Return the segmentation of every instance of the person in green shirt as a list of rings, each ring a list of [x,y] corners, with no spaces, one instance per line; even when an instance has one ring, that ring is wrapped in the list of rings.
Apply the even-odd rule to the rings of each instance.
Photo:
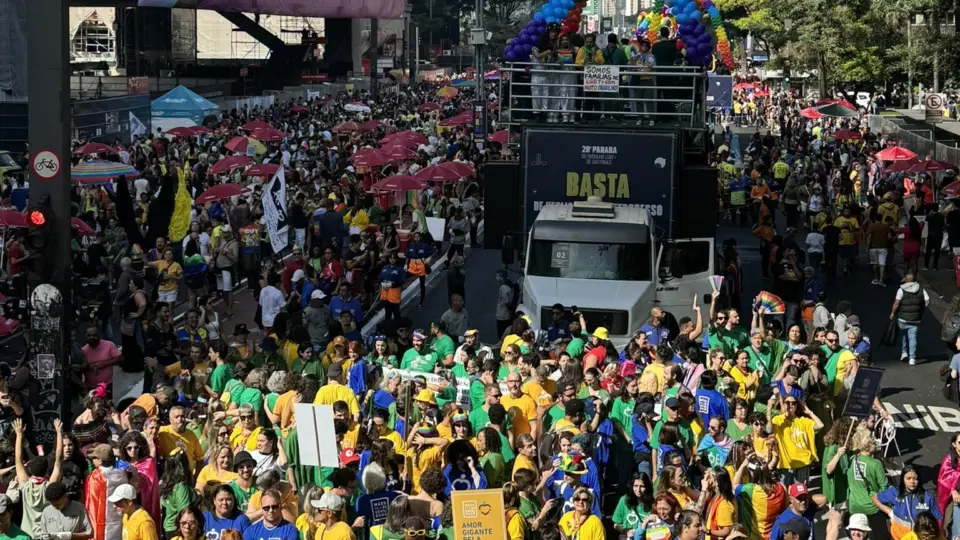
[[[474,433],[478,433],[482,429],[490,423],[489,413],[488,412],[491,405],[498,404],[502,394],[499,386],[495,383],[491,383],[484,386],[484,400],[481,406],[472,410],[469,415],[469,420]]]
[[[311,343],[303,343],[298,346],[298,354],[296,359],[294,359],[291,365],[291,371],[298,374],[301,378],[305,375],[312,375],[317,378],[320,386],[326,384],[326,371],[323,367],[321,359],[317,356]]]
[[[168,457],[165,461],[165,468],[161,480],[160,501],[164,516],[163,529],[170,538],[178,529],[176,521],[180,511],[196,502],[197,495],[193,488],[193,484],[189,467],[187,463],[186,455],[181,453]]]
[[[727,425],[726,433],[734,442],[742,440],[752,433],[752,426],[749,421],[750,410],[749,403],[745,400],[741,398],[734,398],[734,413]]]
[[[577,391],[573,386],[565,382],[560,382],[557,386],[558,401],[547,412],[543,417],[544,427],[543,433],[552,431],[556,422],[564,418],[566,414],[566,405],[577,398]]]
[[[488,411],[489,421],[489,426],[497,432],[501,441],[501,447],[499,451],[503,458],[507,467],[507,471],[508,477],[511,470],[516,455],[512,447],[512,424],[505,408],[502,404],[497,403],[491,406]]]
[[[269,336],[264,338],[258,351],[254,353],[249,361],[257,368],[265,368],[271,372],[280,369],[286,369],[286,363],[283,358],[278,352],[279,348],[275,338]]]
[[[12,503],[6,495],[0,493],[0,540],[31,540],[30,536],[12,522]]]
[[[483,359],[482,364],[479,358],[473,357],[468,362],[468,372],[471,378],[471,383],[469,391],[469,395],[471,406],[471,410],[476,410],[483,406],[485,398],[485,386],[497,383],[497,373],[499,366],[497,359],[491,357]]]
[[[613,514],[612,519],[615,529],[621,533],[626,533],[626,538],[632,539],[635,531],[652,512],[654,491],[649,476],[643,472],[636,472],[633,476],[627,493],[621,497]]]
[[[632,441],[631,431],[632,427],[632,419],[638,393],[637,377],[634,375],[627,375],[622,381],[623,394],[614,399],[609,416],[617,432],[620,436],[621,440],[628,442]]]
[[[215,366],[209,377],[206,388],[207,393],[213,397],[218,398],[225,391],[227,383],[234,377],[234,366],[225,358],[221,356],[217,347],[211,347],[209,357]]]
[[[412,335],[412,348],[406,351],[401,361],[401,369],[424,373],[433,373],[437,363],[437,355],[431,351],[429,351],[425,345],[426,337],[422,330],[415,330]]]
[[[480,463],[483,471],[487,479],[489,487],[492,489],[500,488],[507,479],[508,473],[504,457],[500,452],[502,447],[500,435],[494,428],[488,426],[479,431],[477,437],[477,448],[480,455]]]
[[[876,449],[876,443],[871,433],[864,430],[856,430],[852,440],[852,446],[859,449],[859,453],[851,458],[847,472],[849,513],[853,514],[860,513],[870,516],[879,512],[879,508],[873,503],[873,497],[888,487],[888,483],[884,466],[872,454]]]
[[[822,491],[831,507],[836,507],[846,502],[848,493],[848,476],[850,464],[850,458],[847,454],[844,445],[852,420],[848,417],[840,417],[834,423],[823,439],[824,449],[821,461],[822,473]]]
[[[234,456],[233,463],[234,472],[238,474],[238,478],[231,480],[228,484],[234,492],[237,506],[242,512],[246,513],[249,501],[253,494],[257,492],[257,488],[253,474],[256,462],[248,451],[240,451]]]
[[[569,343],[567,344],[566,351],[571,357],[578,358],[582,355],[586,342],[589,338],[589,334],[586,332],[582,314],[578,313],[581,322],[570,322],[570,332],[573,337]]]
[[[368,357],[368,361],[373,365],[395,368],[399,365],[396,356],[390,353],[389,343],[384,335],[377,335],[375,339],[373,350]]]
[[[454,355],[456,348],[454,341],[447,333],[446,324],[442,320],[438,320],[431,323],[430,331],[433,338],[430,344],[430,349],[438,360],[448,369],[452,367],[454,363]]]

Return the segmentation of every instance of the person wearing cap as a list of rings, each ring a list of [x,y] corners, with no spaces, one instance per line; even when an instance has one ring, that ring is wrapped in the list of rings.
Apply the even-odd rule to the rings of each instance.
[[[237,477],[231,480],[226,484],[232,489],[235,496],[236,505],[239,510],[245,513],[247,512],[249,501],[257,491],[257,488],[253,472],[256,467],[257,463],[250,453],[244,450],[234,454],[232,466]]]
[[[318,510],[317,520],[319,525],[316,534],[316,540],[356,540],[356,536],[349,525],[339,520],[344,507],[344,502],[341,497],[333,493],[327,492],[322,495],[319,500],[311,500],[309,504]],[[362,521],[360,527],[364,526]]]
[[[116,488],[112,494],[106,500],[122,513],[122,540],[158,540],[157,527],[150,514],[136,503],[137,493],[136,489],[130,484],[123,484]],[[104,540],[111,540],[118,537],[108,537]]]
[[[93,530],[86,510],[80,502],[69,500],[66,486],[60,482],[51,482],[45,487],[44,496],[47,503],[41,514],[41,536],[48,535],[49,540],[85,540],[93,537]]]
[[[357,298],[353,297],[350,283],[344,282],[340,283],[337,295],[330,300],[329,306],[331,317],[335,320],[339,320],[342,312],[347,311],[351,313],[354,321],[362,321],[363,317],[363,311],[360,302]]]
[[[465,354],[467,347],[472,348],[475,357],[483,353],[488,357],[492,356],[492,349],[480,342],[479,330],[475,329],[468,329],[463,334],[463,342],[457,349],[455,353],[455,361],[454,372],[458,377],[463,376],[467,376],[466,372],[461,373],[456,370],[460,369],[464,369],[467,361]]]
[[[437,354],[429,350],[426,344],[427,337],[423,330],[417,329],[412,333],[412,348],[406,351],[401,359],[400,368],[406,370],[422,373],[433,373],[437,363]]]
[[[569,512],[577,508],[576,498],[579,493],[584,492],[590,495],[590,499],[585,506],[584,510],[588,510],[598,517],[602,515],[598,499],[595,495],[594,490],[583,483],[583,477],[589,472],[584,462],[584,454],[573,451],[559,456],[552,462],[558,472],[558,476],[563,475],[558,480],[556,476],[546,486],[551,498],[557,498],[563,501],[563,512]]]
[[[299,533],[294,524],[284,519],[282,512],[285,505],[282,494],[275,489],[266,489],[260,499],[260,507],[262,511],[262,519],[254,523],[243,532],[243,540],[260,540],[264,539],[277,540],[299,540]]]
[[[827,502],[826,496],[819,494],[811,494],[805,484],[797,482],[791,485],[788,490],[789,500],[789,505],[775,521],[768,540],[813,540],[812,534],[815,517],[825,506]],[[791,534],[795,536],[787,536]]]
[[[48,463],[46,458],[42,456],[37,457],[25,464],[23,454],[25,427],[23,419],[17,418],[12,421],[15,432],[14,463],[16,474],[16,478],[20,486],[21,499],[23,503],[23,515],[21,528],[32,536],[38,536],[42,531],[42,511],[46,503],[44,499],[44,491],[48,483],[60,481],[62,472],[63,434],[61,421],[55,417],[53,424],[56,432],[55,461],[51,472],[48,468]]]
[[[360,415],[359,403],[357,397],[349,387],[345,386],[343,382],[345,377],[343,366],[339,363],[333,363],[327,369],[327,384],[321,387],[318,391],[313,402],[314,405],[332,405],[338,401],[343,401],[347,403],[353,416],[355,421],[359,421]]]
[[[122,526],[120,513],[112,511],[107,499],[108,495],[119,485],[127,483],[130,479],[128,471],[116,468],[116,458],[112,447],[108,444],[99,444],[88,450],[87,455],[92,462],[94,469],[87,477],[84,489],[83,505],[87,510],[93,527],[95,540],[105,540],[119,537]]]
[[[310,298],[308,303],[303,312],[304,323],[307,329],[311,344],[318,350],[326,346],[329,340],[330,329],[333,322],[328,308],[325,303],[327,296],[321,289],[314,289],[310,294]]]

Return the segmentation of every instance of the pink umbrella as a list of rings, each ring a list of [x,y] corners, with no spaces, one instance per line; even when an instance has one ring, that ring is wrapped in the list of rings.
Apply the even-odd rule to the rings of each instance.
[[[440,121],[439,124],[446,127],[453,126],[460,126],[468,124],[472,122],[473,118],[472,112],[468,112],[459,114],[459,115]]]
[[[875,157],[883,161],[900,161],[918,158],[917,154],[903,147],[897,146],[887,148],[876,153]]]
[[[117,149],[106,144],[100,143],[88,143],[83,145],[82,145],[74,150],[74,154],[80,155],[99,154],[117,154]]]
[[[372,185],[373,189],[384,191],[396,191],[421,190],[427,187],[423,182],[409,175],[398,175],[385,178]]]
[[[307,107],[300,105],[296,105],[290,108],[291,112],[296,113],[304,113],[308,112],[308,111]]]
[[[508,130],[500,130],[491,135],[488,140],[491,142],[502,144],[507,144],[508,140]]]
[[[432,166],[419,170],[414,176],[416,179],[427,182],[450,182],[459,180],[461,176],[460,174],[448,168],[437,166]]]
[[[905,160],[895,162],[888,167],[883,168],[885,173],[904,172],[909,171],[913,166],[920,161],[916,158],[913,159]]]
[[[265,164],[258,164],[249,168],[242,173],[242,177],[253,177],[272,178],[277,172],[280,166],[276,164],[269,163]]]
[[[942,189],[941,192],[945,199],[956,198],[960,197],[960,181],[955,181]]]
[[[911,173],[925,173],[950,170],[954,167],[952,163],[936,160],[929,160],[925,161],[922,161],[915,164],[907,171]]]
[[[87,223],[76,217],[71,217],[71,225],[74,230],[81,236],[93,236],[95,233],[94,229],[87,224]]]
[[[808,107],[810,108],[803,109],[800,113],[801,116],[808,119],[818,119],[823,117],[823,114],[817,111],[815,107]]]
[[[244,194],[244,188],[239,185],[230,183],[223,183],[212,187],[204,191],[195,201],[199,204],[205,204],[210,202],[217,201]]]
[[[413,149],[401,144],[393,144],[382,149],[382,151],[394,161],[400,161],[410,159],[415,159],[418,157],[418,153]]]
[[[474,177],[475,173],[474,168],[467,163],[463,162],[452,161],[440,163],[438,166],[452,170],[460,176],[458,177]]]
[[[13,210],[0,210],[0,227],[27,227],[26,217],[20,212]]]
[[[211,134],[212,130],[204,126],[195,126],[188,128],[191,131],[192,135]]]
[[[246,137],[239,136],[231,139],[231,140],[224,144],[224,148],[232,152],[239,153],[246,153],[249,142]]]
[[[253,158],[246,156],[230,156],[217,162],[210,168],[208,172],[215,175],[228,173],[237,168],[245,166],[253,163]]]
[[[271,128],[266,129],[258,129],[251,134],[251,137],[262,142],[277,142],[281,141],[286,137],[285,133]]]
[[[352,164],[357,167],[376,167],[385,165],[393,161],[391,157],[383,152],[378,150],[373,150],[368,152],[356,154],[350,158]]]
[[[252,132],[261,129],[271,129],[274,127],[269,124],[265,122],[261,121],[251,121],[241,127],[244,131]]]
[[[421,133],[410,131],[401,131],[389,135],[380,140],[381,144],[392,144],[398,141],[412,141],[418,144],[428,144],[429,142],[427,137]]]
[[[194,132],[193,132],[191,127],[176,127],[165,132],[169,135],[172,135],[178,137],[187,137],[194,136]]]
[[[383,125],[382,121],[376,120],[371,120],[358,125],[359,131],[364,132],[371,131]]]
[[[355,122],[349,122],[349,121],[340,124],[334,127],[331,131],[335,133],[341,134],[346,133],[353,133],[359,131],[359,125]]]
[[[440,104],[433,102],[425,102],[420,105],[419,108],[420,111],[433,111],[438,110],[442,107]]]

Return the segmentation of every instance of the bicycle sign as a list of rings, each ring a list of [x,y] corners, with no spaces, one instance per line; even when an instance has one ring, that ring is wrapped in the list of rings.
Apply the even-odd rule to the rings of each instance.
[[[49,180],[54,178],[59,174],[61,167],[61,161],[59,157],[55,152],[48,150],[41,150],[34,155],[31,164],[34,174],[39,180]]]

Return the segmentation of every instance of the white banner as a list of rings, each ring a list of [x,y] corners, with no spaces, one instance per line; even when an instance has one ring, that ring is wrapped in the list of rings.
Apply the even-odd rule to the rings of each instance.
[[[385,377],[393,373],[398,373],[404,381],[412,379],[416,377],[423,377],[429,386],[440,386],[442,381],[447,381],[444,377],[438,374],[417,372],[399,369],[385,369]],[[471,381],[469,377],[455,377],[451,376],[452,382],[456,389],[456,402],[463,407],[470,410],[470,391]],[[508,390],[504,381],[500,385],[502,393],[506,394]]]
[[[266,224],[266,229],[268,233],[273,251],[278,253],[288,246],[289,230],[284,167],[280,167],[264,191],[262,197],[262,202]]]
[[[311,100],[316,99],[320,97],[320,92],[318,91],[307,90],[306,93],[306,98],[308,101]]]
[[[614,65],[588,65],[584,67],[584,77],[583,90],[586,92],[599,92],[614,93],[619,91],[619,67]]]
[[[128,113],[130,136],[130,143],[134,142],[137,136],[146,135],[147,131],[145,124],[130,110]]]
[[[336,467],[340,465],[336,441],[332,406],[297,403],[295,407],[295,416],[297,422],[298,445],[301,464],[311,466]]]

